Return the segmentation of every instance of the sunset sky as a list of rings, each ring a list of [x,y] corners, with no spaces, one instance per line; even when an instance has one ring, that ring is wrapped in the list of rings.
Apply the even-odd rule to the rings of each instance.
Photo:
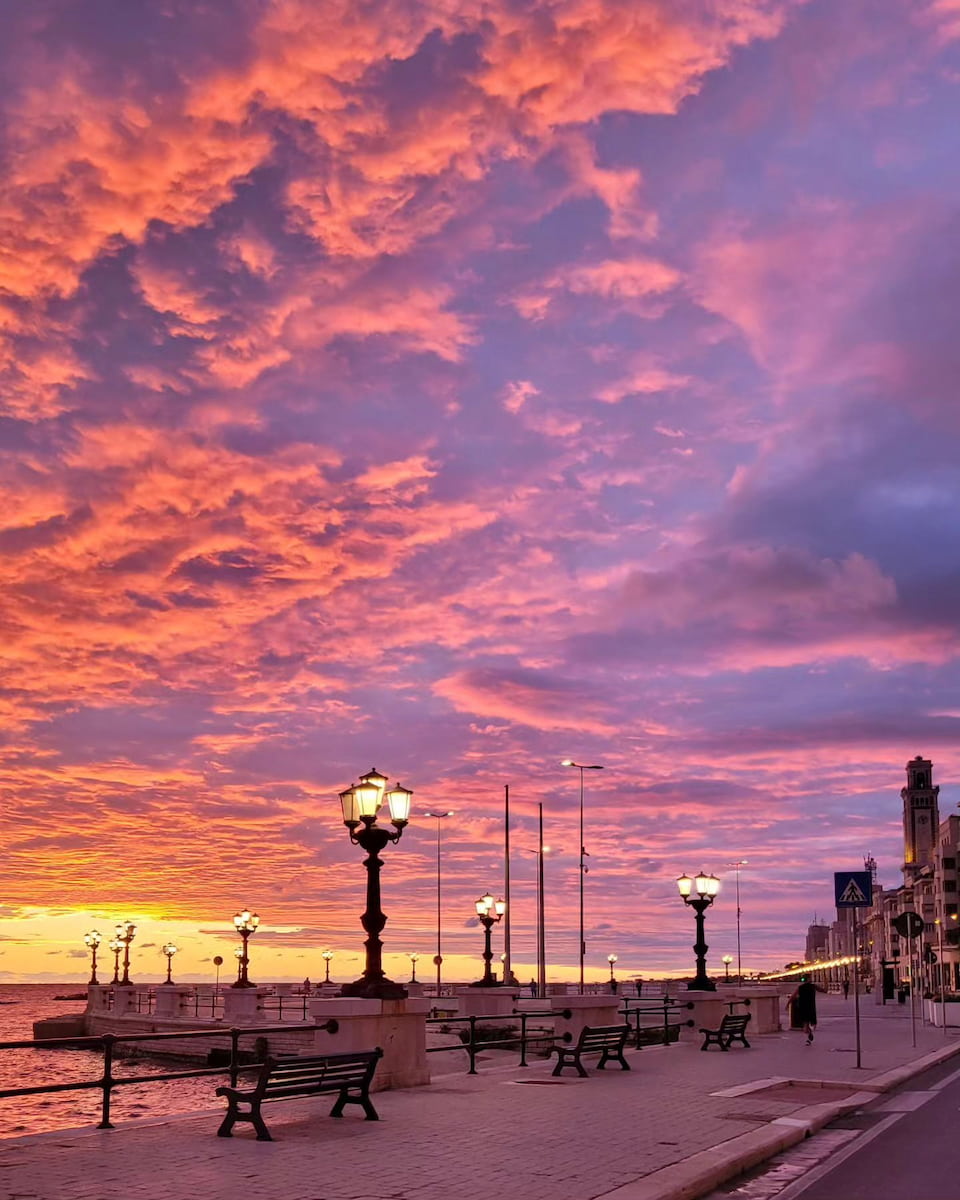
[[[0,203],[0,767],[4,837],[0,981],[85,978],[84,932],[137,919],[132,977],[160,978],[162,941],[177,940],[182,978],[212,978],[211,956],[233,954],[232,913],[247,904],[263,917],[250,951],[253,979],[321,977],[320,949],[334,949],[333,977],[360,974],[364,867],[341,822],[337,793],[372,766],[415,790],[411,826],[383,858],[386,968],[401,979],[415,950],[427,977],[435,947],[436,809],[456,811],[442,826],[444,950],[451,978],[480,974],[476,896],[503,888],[503,787],[511,786],[513,961],[528,979],[535,959],[536,807],[545,807],[547,951],[552,978],[576,976],[578,773],[560,759],[605,767],[585,775],[588,977],[605,978],[609,952],[625,975],[692,969],[694,924],[673,880],[704,867],[724,880],[707,925],[712,965],[736,950],[733,860],[742,858],[743,966],[761,970],[801,956],[807,923],[832,914],[832,873],[876,856],[883,884],[900,883],[903,765],[917,753],[933,759],[945,817],[959,801],[960,343],[960,0],[34,0],[3,5]]]

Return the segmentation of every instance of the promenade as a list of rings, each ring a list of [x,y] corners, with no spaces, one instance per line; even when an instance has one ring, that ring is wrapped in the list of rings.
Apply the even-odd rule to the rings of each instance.
[[[461,1052],[430,1056],[436,1075],[430,1087],[374,1094],[381,1122],[366,1122],[350,1107],[342,1121],[328,1118],[331,1098],[290,1102],[264,1109],[275,1142],[256,1142],[248,1125],[229,1141],[214,1136],[224,1107],[212,1095],[209,1111],[120,1124],[113,1132],[86,1128],[0,1141],[0,1200],[102,1200],[117,1195],[129,1200],[261,1200],[431,1200],[452,1196],[515,1196],[533,1200],[689,1200],[819,1128],[839,1112],[862,1106],[941,1057],[960,1052],[960,1031],[944,1032],[916,1021],[917,1047],[913,1048],[909,1006],[876,1006],[871,996],[862,999],[862,1069],[855,1068],[853,999],[822,995],[817,1037],[810,1047],[798,1031],[751,1037],[751,1047],[701,1053],[699,1040],[629,1052],[631,1072],[610,1069],[581,1080],[571,1072],[556,1080],[546,1059],[520,1069],[516,1056],[494,1051],[481,1056],[478,1076],[467,1076]]]

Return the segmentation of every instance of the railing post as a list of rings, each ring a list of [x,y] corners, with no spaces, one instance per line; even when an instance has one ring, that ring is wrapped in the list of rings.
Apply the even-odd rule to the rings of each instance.
[[[229,1070],[230,1082],[230,1087],[236,1087],[238,1080],[239,1056],[239,1046],[240,1030],[234,1027],[230,1029],[231,1045],[231,1050]]]
[[[524,1010],[520,1012],[521,1030],[521,1051],[520,1066],[525,1068],[528,1064],[526,1058],[526,1030],[527,1014]]]
[[[477,1074],[476,1065],[476,1047],[475,1032],[477,1019],[475,1015],[470,1015],[468,1019],[469,1021],[469,1040],[468,1044],[469,1064],[470,1062],[468,1073],[473,1074]]]
[[[112,1129],[113,1127],[110,1121],[110,1112],[111,1092],[113,1084],[112,1068],[113,1050],[115,1039],[114,1035],[106,1034],[102,1038],[104,1051],[103,1074],[101,1082],[102,1092],[102,1113],[101,1120],[97,1127],[103,1129]]]

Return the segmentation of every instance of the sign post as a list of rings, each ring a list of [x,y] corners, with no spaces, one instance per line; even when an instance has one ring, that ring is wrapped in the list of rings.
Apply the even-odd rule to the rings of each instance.
[[[860,955],[858,909],[862,907],[872,907],[872,876],[870,871],[846,871],[834,873],[836,909],[853,909],[854,989],[856,1048],[856,1068],[861,1068],[861,1037],[859,991],[859,977]]]
[[[892,924],[901,937],[905,937],[909,940],[910,954],[910,967],[911,977],[910,984],[912,1045],[916,1048],[916,994],[918,977],[920,972],[919,965],[919,950],[917,946],[916,961],[915,967],[915,941],[923,933],[923,920],[916,911],[907,910],[893,918]]]

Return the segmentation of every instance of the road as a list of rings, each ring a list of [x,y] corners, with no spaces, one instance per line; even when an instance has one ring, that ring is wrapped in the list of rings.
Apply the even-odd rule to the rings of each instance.
[[[958,1144],[957,1115],[960,1105],[960,1071],[953,1062],[934,1067],[860,1112],[842,1118],[753,1177],[722,1189],[723,1200],[917,1200],[922,1196],[939,1196],[947,1200],[960,1198],[960,1148]]]

